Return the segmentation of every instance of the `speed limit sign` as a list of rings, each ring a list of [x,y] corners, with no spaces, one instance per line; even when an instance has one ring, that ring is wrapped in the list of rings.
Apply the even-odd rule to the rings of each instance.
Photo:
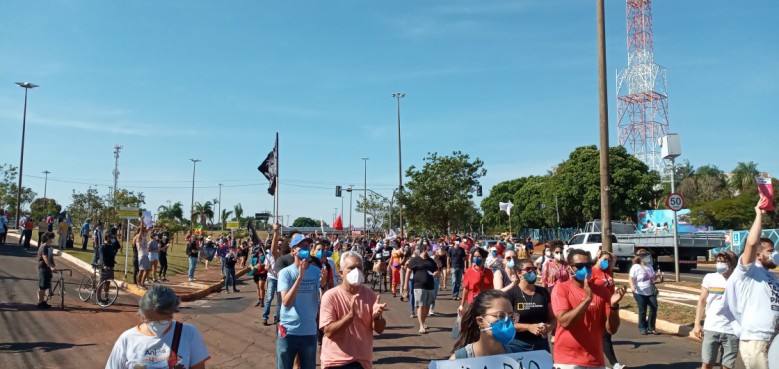
[[[666,207],[676,212],[677,212],[684,208],[684,200],[682,196],[680,194],[676,193],[672,193],[667,197],[666,202]]]

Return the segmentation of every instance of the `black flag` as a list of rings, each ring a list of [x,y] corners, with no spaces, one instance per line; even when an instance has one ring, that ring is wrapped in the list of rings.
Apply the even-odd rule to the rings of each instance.
[[[268,189],[268,193],[273,196],[275,196],[275,191],[278,172],[277,168],[278,148],[278,138],[273,149],[257,169],[269,180],[270,184]]]

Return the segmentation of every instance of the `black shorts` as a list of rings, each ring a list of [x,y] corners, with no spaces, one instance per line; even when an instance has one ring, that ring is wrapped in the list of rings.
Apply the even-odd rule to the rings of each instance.
[[[39,268],[39,289],[42,290],[49,289],[51,288],[52,272],[48,267],[44,268]]]
[[[261,280],[264,281],[268,280],[267,279],[267,272],[265,273],[254,273],[253,278],[254,282],[257,283]]]

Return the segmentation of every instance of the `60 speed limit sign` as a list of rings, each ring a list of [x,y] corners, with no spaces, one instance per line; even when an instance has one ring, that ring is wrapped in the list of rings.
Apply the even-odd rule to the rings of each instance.
[[[680,194],[676,193],[672,193],[667,197],[666,202],[666,204],[667,208],[668,208],[676,212],[677,212],[684,208],[684,200],[682,196]]]

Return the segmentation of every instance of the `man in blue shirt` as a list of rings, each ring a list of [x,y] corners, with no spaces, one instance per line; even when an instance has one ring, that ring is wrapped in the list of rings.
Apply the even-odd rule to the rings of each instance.
[[[321,269],[308,263],[311,255],[310,246],[313,240],[297,233],[290,241],[291,252],[295,259],[293,264],[281,270],[278,276],[278,289],[281,295],[282,306],[278,328],[278,337],[276,345],[277,369],[292,369],[295,357],[299,355],[300,369],[314,369],[316,365],[317,343],[317,315],[319,307],[319,293],[321,282]]]
[[[87,249],[88,241],[90,234],[91,228],[89,219],[86,219],[81,229],[82,245],[82,251],[86,251]]]

